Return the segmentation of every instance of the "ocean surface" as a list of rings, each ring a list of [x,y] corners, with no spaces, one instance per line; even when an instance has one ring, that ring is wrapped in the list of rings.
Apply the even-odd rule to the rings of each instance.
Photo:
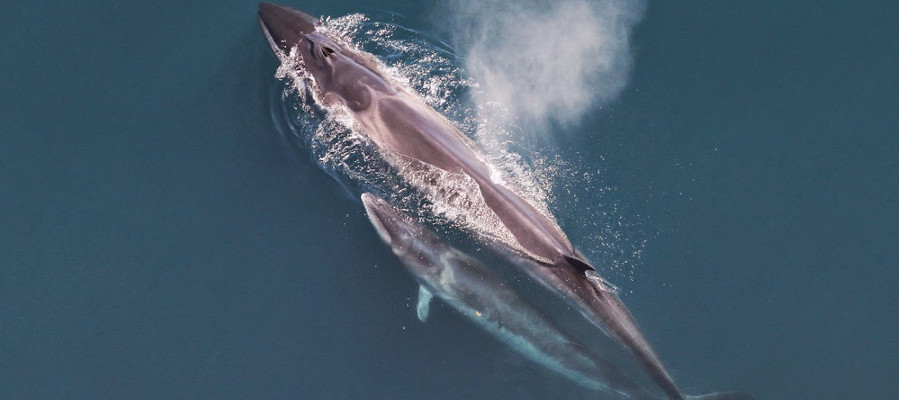
[[[256,20],[257,2],[137,2],[6,2],[0,21],[0,399],[587,399],[599,396],[521,357],[446,306],[434,304],[427,324],[416,318],[416,284],[372,228],[357,197],[372,175],[353,175],[369,159],[333,151],[348,131],[315,109],[270,51]],[[554,216],[571,239],[615,286],[683,391],[694,394],[737,389],[764,399],[896,399],[898,395],[898,187],[897,2],[646,2],[567,0],[556,2],[468,1],[284,2],[313,15],[330,16],[329,26],[377,57],[402,81],[469,134],[498,168],[514,177],[519,189]],[[616,356],[616,349],[540,288],[523,285],[525,292],[598,350]],[[623,370],[639,371],[619,354]]]

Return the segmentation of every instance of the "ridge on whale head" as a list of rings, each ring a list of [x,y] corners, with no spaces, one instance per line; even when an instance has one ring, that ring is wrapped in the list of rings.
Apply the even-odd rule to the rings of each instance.
[[[365,88],[375,89],[382,92],[393,93],[394,90],[374,67],[372,62],[348,51],[340,44],[318,30],[322,24],[320,20],[302,12],[283,6],[266,3],[259,3],[259,23],[274,53],[281,59],[295,52],[300,58],[305,69],[310,74],[326,104],[332,104],[339,101],[355,111],[367,108],[371,102],[371,92]]]
[[[304,36],[313,32],[320,23],[320,20],[302,12],[283,6],[267,3],[259,3],[259,22],[270,43],[274,52],[279,50],[285,53],[289,53],[291,48],[295,46],[302,40]]]

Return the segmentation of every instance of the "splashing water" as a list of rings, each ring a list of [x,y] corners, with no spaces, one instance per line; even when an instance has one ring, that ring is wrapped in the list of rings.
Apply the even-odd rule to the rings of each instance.
[[[307,75],[298,55],[293,52],[283,58],[276,76],[287,84],[274,103],[272,113],[283,139],[299,152],[309,153],[311,160],[329,174],[354,197],[365,191],[377,194],[406,211],[420,222],[441,225],[447,224],[484,235],[489,239],[515,245],[516,241],[484,203],[477,185],[467,176],[437,169],[407,165],[409,161],[387,160],[359,130],[349,112],[341,107],[322,108],[316,98],[315,82]],[[445,116],[479,145],[482,157],[492,169],[492,178],[520,194],[552,220],[553,193],[560,189],[569,204],[574,201],[569,185],[589,176],[558,157],[548,157],[518,138],[522,133],[492,117],[486,117],[485,108],[466,102],[479,87],[465,72],[450,46],[395,23],[375,20],[361,14],[353,14],[342,17],[326,19],[320,29],[348,49],[364,56],[369,53],[378,57],[373,61],[392,84],[418,96],[427,104]],[[605,210],[592,210],[584,227],[597,229],[597,224],[608,224],[603,240],[597,242],[606,264],[610,264],[608,254],[617,253],[612,259],[613,273],[627,275],[633,255],[603,250],[619,248],[624,238],[608,234],[616,228]],[[599,253],[588,247],[587,254]],[[505,110],[501,105],[495,105],[495,110]]]
[[[397,203],[420,204],[423,199],[413,199],[414,192],[408,186],[416,177],[396,162],[387,162],[359,132],[349,112],[339,107],[321,108],[315,98],[314,82],[305,73],[296,54],[291,53],[284,58],[276,76],[288,83],[285,93],[281,113],[289,129],[283,132],[289,141],[310,150],[314,161],[344,185],[358,191],[372,191],[389,197]],[[352,51],[376,54],[381,71],[392,83],[411,93],[419,94],[423,101],[443,114],[463,132],[477,132],[479,127],[474,110],[462,101],[473,82],[463,78],[452,51],[444,45],[428,42],[417,32],[392,23],[373,21],[360,14],[352,14],[345,17],[326,19],[321,30]],[[549,216],[547,204],[549,182],[540,181],[512,154],[483,155],[495,171],[495,177],[520,193]],[[428,196],[432,211],[438,211],[449,220],[460,223],[461,211],[450,211],[451,203],[436,201],[438,196]],[[451,179],[449,175],[442,182],[457,182],[461,193],[471,192],[473,187],[462,179]],[[449,191],[449,187],[435,190]]]

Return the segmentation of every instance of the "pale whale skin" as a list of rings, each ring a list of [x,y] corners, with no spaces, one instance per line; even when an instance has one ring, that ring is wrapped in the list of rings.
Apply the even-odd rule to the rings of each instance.
[[[497,276],[470,257],[440,240],[431,232],[380,198],[365,192],[361,197],[369,218],[379,234],[424,289],[420,289],[419,316],[423,320],[427,317],[428,303],[432,294],[443,300],[468,318],[523,355],[591,389],[602,390],[615,398],[648,400],[656,398],[606,360],[594,358],[578,343],[559,329],[553,321],[514,292]]]
[[[259,7],[259,22],[273,51],[281,58],[295,49],[315,84],[318,99],[329,105],[341,104],[347,107],[363,132],[387,158],[397,157],[452,172],[465,173],[477,184],[485,203],[514,237],[515,243],[507,243],[508,250],[519,259],[518,265],[541,284],[562,297],[590,321],[618,341],[634,355],[654,382],[672,399],[685,398],[642,333],[634,319],[612,288],[602,280],[588,261],[575,250],[559,227],[519,195],[491,178],[491,171],[457,128],[417,97],[393,85],[379,73],[373,56],[347,50],[315,28],[320,24],[317,19],[296,10],[276,5],[261,3]]]

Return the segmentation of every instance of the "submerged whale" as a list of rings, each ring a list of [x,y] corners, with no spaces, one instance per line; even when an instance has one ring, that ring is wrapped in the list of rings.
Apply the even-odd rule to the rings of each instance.
[[[656,398],[606,360],[593,357],[581,344],[558,328],[552,320],[513,291],[499,277],[470,257],[442,241],[434,234],[379,197],[365,192],[361,197],[369,219],[381,237],[401,260],[420,285],[417,313],[422,322],[428,317],[430,300],[436,296],[521,354],[533,361],[557,372],[590,389],[602,390],[615,398],[651,400]]]
[[[460,131],[450,122],[420,99],[386,79],[373,55],[345,47],[319,29],[320,21],[300,11],[277,5],[261,3],[259,7],[259,23],[274,53],[283,61],[291,56],[298,57],[312,84],[311,90],[316,100],[326,107],[343,107],[349,112],[358,128],[386,158],[398,164],[411,165],[422,170],[433,169],[463,174],[476,184],[482,201],[510,237],[501,242],[505,250],[518,260],[517,264],[541,284],[562,297],[590,321],[619,342],[634,355],[654,382],[672,399],[685,398],[642,333],[632,315],[620,300],[614,288],[603,280],[587,260],[573,246],[559,227],[521,196],[495,178],[492,170]],[[436,191],[448,197],[455,194]]]

